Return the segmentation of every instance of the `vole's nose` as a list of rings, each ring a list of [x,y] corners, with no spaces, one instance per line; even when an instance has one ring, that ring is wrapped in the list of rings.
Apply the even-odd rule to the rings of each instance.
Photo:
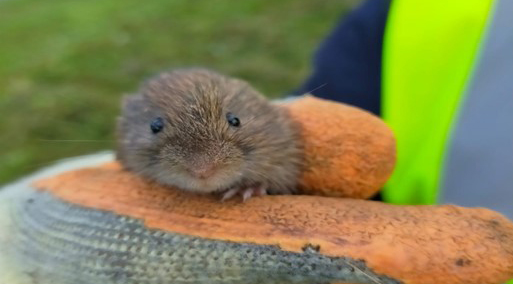
[[[201,179],[205,179],[211,176],[215,173],[215,168],[213,164],[205,164],[199,165],[195,164],[188,167],[187,169],[191,175],[197,178]]]

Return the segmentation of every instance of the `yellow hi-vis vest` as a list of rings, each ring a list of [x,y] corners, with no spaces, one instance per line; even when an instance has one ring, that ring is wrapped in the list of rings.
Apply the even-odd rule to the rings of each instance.
[[[493,208],[513,219],[513,0],[412,1],[408,0],[393,0],[386,25],[383,51],[382,110],[384,119],[394,130],[398,145],[398,160],[396,170],[383,191],[385,201],[400,204],[430,204],[438,202],[449,202],[467,206],[480,206]],[[509,198],[509,203],[500,200],[497,206],[486,204],[485,192],[494,199]]]
[[[487,207],[500,212],[513,220],[513,0],[476,0],[428,1],[392,0],[384,35],[382,74],[382,113],[384,119],[394,131],[397,139],[398,160],[395,172],[383,190],[384,201],[399,204],[455,203],[459,205]]]

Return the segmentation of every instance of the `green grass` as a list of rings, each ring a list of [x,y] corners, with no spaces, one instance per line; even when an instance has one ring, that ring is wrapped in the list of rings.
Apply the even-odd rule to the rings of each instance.
[[[7,0],[0,3],[0,185],[57,159],[112,148],[114,121],[119,109],[119,102],[121,94],[135,91],[140,81],[160,70],[172,67],[196,65],[207,66],[247,80],[268,96],[278,96],[298,86],[308,75],[313,52],[323,38],[355,1],[346,2],[331,0],[265,0],[223,1],[201,0],[156,0],[152,1],[118,0],[89,1],[57,0],[39,1],[33,0]],[[94,142],[63,142],[46,140],[102,140]]]

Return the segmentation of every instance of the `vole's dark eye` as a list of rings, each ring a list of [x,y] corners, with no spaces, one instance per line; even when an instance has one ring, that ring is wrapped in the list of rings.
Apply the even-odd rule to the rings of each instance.
[[[155,134],[159,132],[163,129],[164,125],[164,122],[162,118],[158,117],[151,122],[150,127],[153,133]]]
[[[229,112],[226,114],[226,118],[228,122],[231,126],[238,127],[240,126],[240,121],[238,117],[237,117],[233,114]]]

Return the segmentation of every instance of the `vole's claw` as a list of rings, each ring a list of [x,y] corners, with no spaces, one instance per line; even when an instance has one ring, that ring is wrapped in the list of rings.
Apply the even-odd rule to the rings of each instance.
[[[252,187],[248,188],[244,190],[242,194],[243,202],[244,202],[253,196],[262,196],[267,194],[267,192],[265,186],[260,185],[262,186]]]
[[[239,192],[240,190],[240,188],[232,188],[228,190],[223,194],[221,201],[223,202],[229,199]]]
[[[243,191],[242,196],[243,202],[247,201],[253,194],[254,188],[248,188]]]

